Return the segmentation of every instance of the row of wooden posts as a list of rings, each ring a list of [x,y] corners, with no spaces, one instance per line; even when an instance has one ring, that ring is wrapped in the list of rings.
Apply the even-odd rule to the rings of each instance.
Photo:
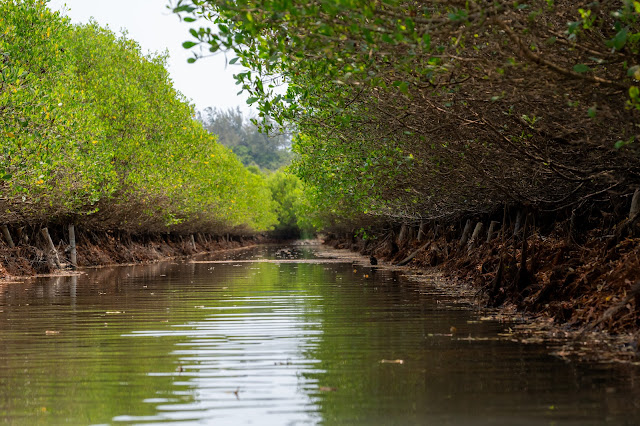
[[[57,249],[50,235],[48,228],[45,227],[40,230],[40,234],[43,238],[46,246],[46,252],[47,260],[52,268],[62,268],[65,266],[61,260]],[[69,224],[67,228],[69,240],[69,261],[72,267],[77,267],[77,253],[75,227],[73,224]],[[0,225],[0,230],[7,245],[11,248],[15,248],[16,244],[7,225]],[[194,234],[190,234],[189,238],[189,242],[194,251],[198,251]],[[19,236],[19,241],[27,242],[28,238],[23,233],[22,227],[18,230]],[[226,242],[230,241],[231,237],[228,233],[222,237]],[[203,234],[198,234],[199,239],[206,243],[207,241]]]
[[[483,233],[485,226],[482,221],[478,221],[472,229],[473,223],[471,219],[468,219],[463,230],[459,243],[459,247],[467,246],[469,250],[478,245],[485,233]],[[625,222],[631,224],[637,220],[640,213],[640,189],[636,189],[632,198],[631,205],[628,217]],[[499,221],[492,220],[489,225],[486,235],[486,243],[488,243],[497,236],[501,229]],[[512,232],[514,236],[518,234],[523,227],[523,221],[526,221],[526,214],[521,209],[517,213]],[[411,231],[411,227],[403,223],[397,240],[400,245],[407,240]],[[427,222],[423,221],[420,225],[416,241],[421,242],[426,238],[427,230]],[[434,232],[437,233],[437,226]],[[505,220],[506,218],[506,210],[505,212]]]
[[[61,260],[57,249],[50,235],[48,228],[45,227],[40,230],[40,234],[43,238],[45,243],[47,260],[52,268],[62,268],[66,265]],[[77,267],[77,254],[75,225],[70,223],[67,227],[69,242],[69,262],[73,268]],[[15,243],[8,226],[5,224],[0,226],[0,230],[5,241],[9,248],[13,248],[17,247]],[[18,228],[18,242],[28,242],[28,238],[22,228]],[[196,239],[194,234],[190,234],[188,241],[194,251],[197,251]],[[204,234],[198,232],[198,240],[204,245],[208,244],[209,242]],[[231,241],[232,237],[228,232],[222,236],[223,241],[227,242]]]
[[[473,246],[480,241],[484,229],[484,225],[482,221],[477,222],[471,233],[472,223],[471,219],[468,219],[464,228],[460,242],[460,246],[464,246],[466,244]],[[494,220],[490,222],[486,238],[486,242],[490,242],[495,237],[499,230],[500,222]],[[410,232],[410,226],[403,224],[398,235],[397,243],[401,244],[409,238],[408,235]],[[422,222],[418,230],[417,241],[421,242],[426,238],[427,232],[427,222]],[[517,222],[515,233],[519,232],[518,231],[519,226]]]
[[[39,231],[43,238],[44,238],[47,250],[47,258],[51,265],[60,268],[63,266],[56,248],[49,233],[48,228],[44,227]],[[77,267],[77,252],[76,245],[75,226],[72,224],[68,225],[69,245],[69,259],[73,267]],[[16,247],[11,234],[7,225],[0,225],[0,230],[6,243],[11,249]],[[20,229],[18,233],[22,233],[22,229]],[[23,238],[21,235],[20,237],[21,241]]]

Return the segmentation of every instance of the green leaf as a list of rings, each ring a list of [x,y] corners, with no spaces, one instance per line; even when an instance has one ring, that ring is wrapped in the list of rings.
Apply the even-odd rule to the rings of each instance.
[[[5,174],[0,178],[3,180],[8,180],[12,178],[12,174],[7,173]]]
[[[251,97],[247,99],[246,103],[248,104],[252,104],[258,101],[260,99],[256,97]]]
[[[192,6],[186,5],[184,6],[180,6],[173,9],[173,11],[174,13],[185,12],[189,13],[195,10],[196,8]]]
[[[197,45],[197,43],[190,41],[185,41],[182,45],[184,49],[189,49]]]
[[[430,50],[431,48],[431,38],[429,34],[425,33],[422,38],[426,50]]]
[[[468,15],[467,11],[462,9],[459,9],[453,13],[448,13],[447,17],[448,16],[449,20],[456,22],[461,21],[467,19]]]
[[[611,40],[607,41],[606,45],[609,47],[619,51],[623,49],[627,41],[628,35],[628,28],[626,27],[620,30]]]
[[[640,65],[635,65],[637,66],[630,67],[627,72],[627,75],[637,80],[640,80]]]
[[[595,118],[597,114],[597,106],[595,105],[591,107],[590,107],[587,112],[589,117],[591,118]]]
[[[185,17],[184,16],[183,21],[188,22],[195,22],[196,20],[195,18],[189,17]]]
[[[584,64],[577,64],[573,67],[573,71],[577,72],[578,73],[585,73],[591,71],[591,68]]]
[[[189,58],[188,57],[187,61],[190,65],[191,64],[196,62],[196,58]]]
[[[229,64],[234,64],[238,62],[239,58],[237,57],[234,58],[229,61]]]

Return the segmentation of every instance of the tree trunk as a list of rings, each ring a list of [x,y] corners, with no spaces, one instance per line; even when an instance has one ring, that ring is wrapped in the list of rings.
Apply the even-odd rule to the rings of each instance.
[[[69,224],[68,227],[69,238],[70,250],[70,261],[73,267],[77,267],[77,256],[76,243],[75,228],[73,224]]]
[[[5,240],[10,248],[15,248],[15,245],[12,238],[8,228],[7,225],[2,225],[0,228],[4,237]]]

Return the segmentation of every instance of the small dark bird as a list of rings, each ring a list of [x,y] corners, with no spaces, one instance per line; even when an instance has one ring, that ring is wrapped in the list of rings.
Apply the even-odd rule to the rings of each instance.
[[[373,256],[370,256],[370,264],[375,266],[376,265],[378,264],[377,258]]]

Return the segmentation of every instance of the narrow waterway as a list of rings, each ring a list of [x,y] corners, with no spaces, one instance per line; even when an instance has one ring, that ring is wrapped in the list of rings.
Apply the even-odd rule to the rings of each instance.
[[[22,283],[0,284],[0,421],[9,424],[131,424],[300,425],[304,424],[351,425],[441,425],[640,424],[640,371],[633,367],[571,363],[549,356],[545,347],[495,339],[510,325],[481,319],[479,314],[428,284],[419,284],[400,277],[397,273],[339,259],[316,258],[317,246],[282,247],[270,246],[235,252],[227,259],[205,258],[140,266],[97,269],[76,277],[43,278]]]

